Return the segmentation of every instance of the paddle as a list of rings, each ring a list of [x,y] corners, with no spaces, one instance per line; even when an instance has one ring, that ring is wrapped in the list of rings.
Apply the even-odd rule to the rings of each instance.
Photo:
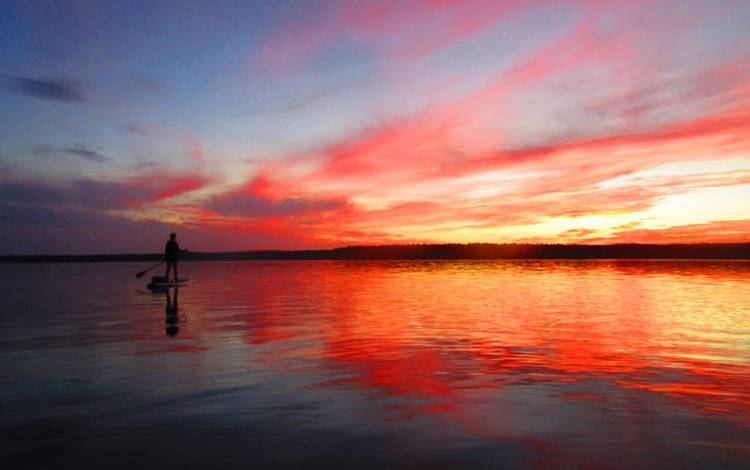
[[[139,272],[136,274],[136,278],[140,278],[144,275],[149,271],[161,265],[166,261],[164,259],[157,264],[146,269],[146,270]]]

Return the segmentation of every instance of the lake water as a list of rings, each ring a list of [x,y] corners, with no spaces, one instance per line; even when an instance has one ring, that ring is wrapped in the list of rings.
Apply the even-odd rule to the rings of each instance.
[[[471,468],[580,466],[613,467],[747,468],[750,463],[750,262],[620,261],[395,261],[389,262],[285,261],[269,262],[185,263],[180,272],[194,280],[190,286],[159,293],[144,292],[145,282],[133,276],[149,263],[0,265],[0,459],[16,468],[249,468],[253,466]]]

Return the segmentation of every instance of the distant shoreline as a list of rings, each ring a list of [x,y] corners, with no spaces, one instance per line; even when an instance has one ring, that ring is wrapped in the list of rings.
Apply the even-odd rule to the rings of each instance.
[[[229,252],[185,252],[181,259],[185,261],[292,260],[342,260],[477,259],[733,259],[750,259],[750,243],[704,243],[700,244],[619,244],[605,245],[561,244],[435,244],[368,246],[350,246],[326,250],[268,250]],[[164,255],[160,253],[138,254],[66,255],[0,255],[0,263],[108,262],[160,261]]]

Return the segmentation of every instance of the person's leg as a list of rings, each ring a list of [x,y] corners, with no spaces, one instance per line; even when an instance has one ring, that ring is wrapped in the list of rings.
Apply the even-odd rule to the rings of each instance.
[[[171,269],[172,263],[169,261],[167,261],[166,264],[166,269],[165,276],[168,280]]]
[[[175,281],[176,283],[179,279],[178,274],[178,261],[175,260],[173,264],[174,273]]]

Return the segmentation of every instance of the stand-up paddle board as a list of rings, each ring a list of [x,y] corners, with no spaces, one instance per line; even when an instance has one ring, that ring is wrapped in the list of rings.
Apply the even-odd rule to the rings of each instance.
[[[164,289],[172,287],[177,287],[186,285],[190,283],[190,279],[182,278],[176,281],[175,281],[163,276],[153,276],[150,282],[146,287],[153,290],[158,289]]]

